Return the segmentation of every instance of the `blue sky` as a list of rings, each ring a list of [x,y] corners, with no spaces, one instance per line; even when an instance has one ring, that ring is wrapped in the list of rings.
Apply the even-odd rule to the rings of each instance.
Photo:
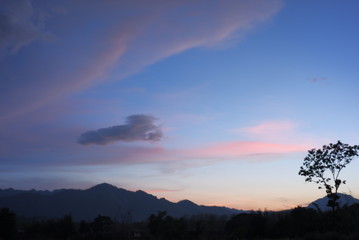
[[[304,178],[297,174],[307,151],[338,140],[351,144],[359,144],[358,116],[359,86],[359,33],[357,29],[359,2],[352,0],[306,0],[160,1],[58,1],[2,0],[0,6],[2,31],[0,35],[0,124],[0,187],[26,189],[86,188],[104,181],[130,190],[140,189],[172,201],[189,199],[199,204],[228,206],[243,209],[282,209],[307,203],[324,195],[314,184],[304,183]],[[356,159],[342,173],[348,183],[340,190],[358,197],[359,180],[355,173],[359,166]]]

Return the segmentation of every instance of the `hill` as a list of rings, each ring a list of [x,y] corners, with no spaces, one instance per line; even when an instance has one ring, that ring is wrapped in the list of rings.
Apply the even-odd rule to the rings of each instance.
[[[85,190],[65,189],[50,191],[41,191],[31,190],[27,191],[10,189],[0,190],[0,208],[8,207],[21,216],[29,217],[58,218],[62,217],[66,214],[71,214],[75,221],[85,220],[89,221],[100,215],[108,216],[116,220],[129,222],[146,220],[152,214],[162,211],[166,211],[169,216],[178,217],[200,214],[230,215],[239,213],[243,211],[224,207],[208,206],[200,206],[188,200],[183,200],[177,203],[171,202],[163,198],[159,199],[157,197],[140,190],[135,192],[119,188],[106,183],[104,183]]]
[[[331,207],[328,207],[327,205],[328,201],[328,197],[326,195],[325,197],[318,199],[309,204],[307,207],[310,208],[320,211],[324,212],[329,211],[331,211]],[[359,203],[359,199],[354,198],[351,196],[346,194],[338,193],[339,197],[340,197],[338,201],[340,207],[349,206],[353,205],[354,204]]]

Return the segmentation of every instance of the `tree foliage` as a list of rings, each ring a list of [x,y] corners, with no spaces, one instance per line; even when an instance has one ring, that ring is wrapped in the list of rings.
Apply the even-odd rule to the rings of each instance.
[[[303,164],[300,168],[299,175],[306,177],[305,182],[314,182],[319,184],[319,189],[325,188],[328,198],[328,206],[332,208],[334,212],[338,205],[338,201],[339,197],[337,193],[339,188],[341,184],[345,184],[346,180],[339,179],[340,172],[352,161],[354,157],[358,156],[359,146],[355,145],[351,146],[338,141],[337,143],[333,144],[325,145],[320,149],[312,149],[308,151],[308,154],[305,158]]]

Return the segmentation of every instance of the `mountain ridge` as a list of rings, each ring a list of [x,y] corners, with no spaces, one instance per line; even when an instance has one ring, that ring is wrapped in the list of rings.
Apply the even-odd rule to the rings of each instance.
[[[182,200],[176,203],[167,200],[163,198],[158,198],[141,190],[135,192],[120,188],[107,183],[102,183],[84,190],[72,189],[60,189],[51,191],[47,191],[4,189],[0,189],[0,208],[8,207],[21,216],[27,217],[58,218],[62,217],[66,214],[71,214],[75,220],[79,221],[84,220],[93,220],[96,216],[101,215],[108,216],[116,220],[120,221],[124,218],[131,218],[132,221],[142,221],[148,218],[152,214],[162,211],[166,211],[168,215],[175,217],[180,217],[201,214],[230,215],[240,213],[245,211],[223,207],[198,205],[188,200]]]
[[[201,214],[230,215],[252,211],[247,211],[230,208],[222,206],[209,206],[199,205],[187,199],[181,200],[177,202],[171,202],[164,198],[159,198],[142,190],[132,191],[117,187],[107,183],[102,183],[84,190],[74,189],[38,190],[17,190],[12,188],[4,189],[0,189],[0,208],[6,207],[11,209],[16,212],[19,216],[42,218],[58,218],[62,217],[66,214],[71,214],[76,221],[84,220],[88,221],[92,220],[99,215],[108,216],[118,221],[131,219],[131,221],[142,221],[147,219],[150,215],[162,211],[166,211],[168,215],[175,217],[181,217]],[[323,197],[310,203],[307,207],[320,211],[328,211],[331,209],[326,206],[327,202],[327,197]],[[349,206],[359,202],[359,200],[349,195],[344,194],[340,194],[339,202],[341,207],[346,205]]]

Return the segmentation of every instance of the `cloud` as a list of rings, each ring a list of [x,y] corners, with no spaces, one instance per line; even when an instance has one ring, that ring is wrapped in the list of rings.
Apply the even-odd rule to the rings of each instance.
[[[327,78],[325,77],[314,77],[316,78],[312,78],[306,79],[310,82],[313,83],[327,80]]]
[[[33,20],[38,12],[42,12],[52,8],[59,7],[63,9],[64,14],[55,14],[49,10],[50,17],[43,21],[43,27],[47,29],[56,37],[56,41],[31,45],[31,51],[18,53],[16,61],[5,61],[0,65],[3,87],[0,91],[0,108],[4,110],[0,119],[10,119],[60,100],[97,84],[113,79],[120,80],[140,70],[149,65],[180,52],[197,47],[211,47],[229,41],[236,42],[247,32],[259,23],[267,20],[279,11],[282,1],[278,0],[229,0],[221,2],[215,1],[182,1],[178,2],[158,0],[149,2],[145,1],[63,1],[59,2],[47,1],[31,2],[27,0],[17,0],[23,8],[14,8],[11,0],[7,0],[4,5],[14,10],[11,14],[2,12],[3,31],[0,46],[16,51],[40,37],[41,33],[39,25]],[[19,61],[24,64],[18,66]]]
[[[288,121],[267,121],[269,122],[264,122],[258,125],[236,129],[234,131],[238,133],[244,133],[252,135],[261,136],[265,135],[269,136],[273,136],[281,134],[283,134],[291,132],[295,129],[297,125],[295,123]]]
[[[23,152],[15,151],[9,156],[0,156],[3,166],[13,166],[20,165],[29,169],[40,169],[55,168],[61,166],[66,168],[71,167],[94,166],[107,166],[126,165],[149,164],[159,167],[164,172],[169,173],[180,170],[195,168],[207,165],[211,165],[225,161],[247,162],[248,163],[269,162],[284,159],[282,158],[300,154],[305,154],[307,150],[316,147],[305,142],[301,144],[281,144],[266,142],[251,142],[239,141],[217,142],[190,147],[176,148],[163,147],[156,144],[142,145],[130,144],[115,145],[108,144],[117,140],[114,139],[107,139],[107,145],[100,147],[87,148],[83,152],[83,146],[79,145],[75,145],[65,150],[57,150],[49,152],[45,151],[25,151],[27,158],[26,164],[23,160]],[[86,138],[87,142],[81,144],[104,144],[105,140],[98,142]],[[2,167],[0,172],[10,172]],[[121,139],[117,141],[127,141]],[[51,157],[51,161],[47,160]]]
[[[31,2],[28,0],[1,0],[0,17],[0,49],[8,49],[11,54],[15,53],[21,48],[29,44],[42,36],[39,27],[35,24],[34,20],[36,17]]]
[[[304,124],[295,120],[278,120],[274,121],[265,121],[259,124],[246,127],[231,129],[230,131],[248,140],[253,141],[259,142],[284,143],[294,145],[300,145],[303,143],[308,146],[315,146],[326,140],[307,132],[303,128]]]
[[[225,161],[240,161],[253,162],[272,161],[280,159],[289,154],[305,152],[312,147],[305,144],[279,144],[264,142],[247,142],[235,141],[233,142],[221,142],[203,145],[197,147],[189,148],[174,149],[159,147],[119,146],[103,149],[92,149],[89,157],[85,161],[71,161],[72,165],[75,162],[79,165],[106,165],[152,163],[162,163],[165,168],[169,167],[168,171],[195,167]]]
[[[78,142],[79,144],[86,145],[93,144],[104,145],[119,141],[127,142],[143,140],[144,141],[156,141],[160,140],[163,134],[159,126],[153,125],[156,118],[148,115],[139,114],[141,115],[131,115],[126,118],[126,124],[104,128],[94,131],[88,131],[84,133],[79,137]]]
[[[308,146],[303,145],[285,144],[280,144],[264,142],[243,142],[239,141],[237,142],[228,142],[212,144],[208,146],[188,151],[188,154],[195,158],[203,158],[226,159],[248,159],[253,156],[256,157],[265,155],[269,161],[268,155],[279,154],[285,154],[289,153],[302,152],[307,150]]]

